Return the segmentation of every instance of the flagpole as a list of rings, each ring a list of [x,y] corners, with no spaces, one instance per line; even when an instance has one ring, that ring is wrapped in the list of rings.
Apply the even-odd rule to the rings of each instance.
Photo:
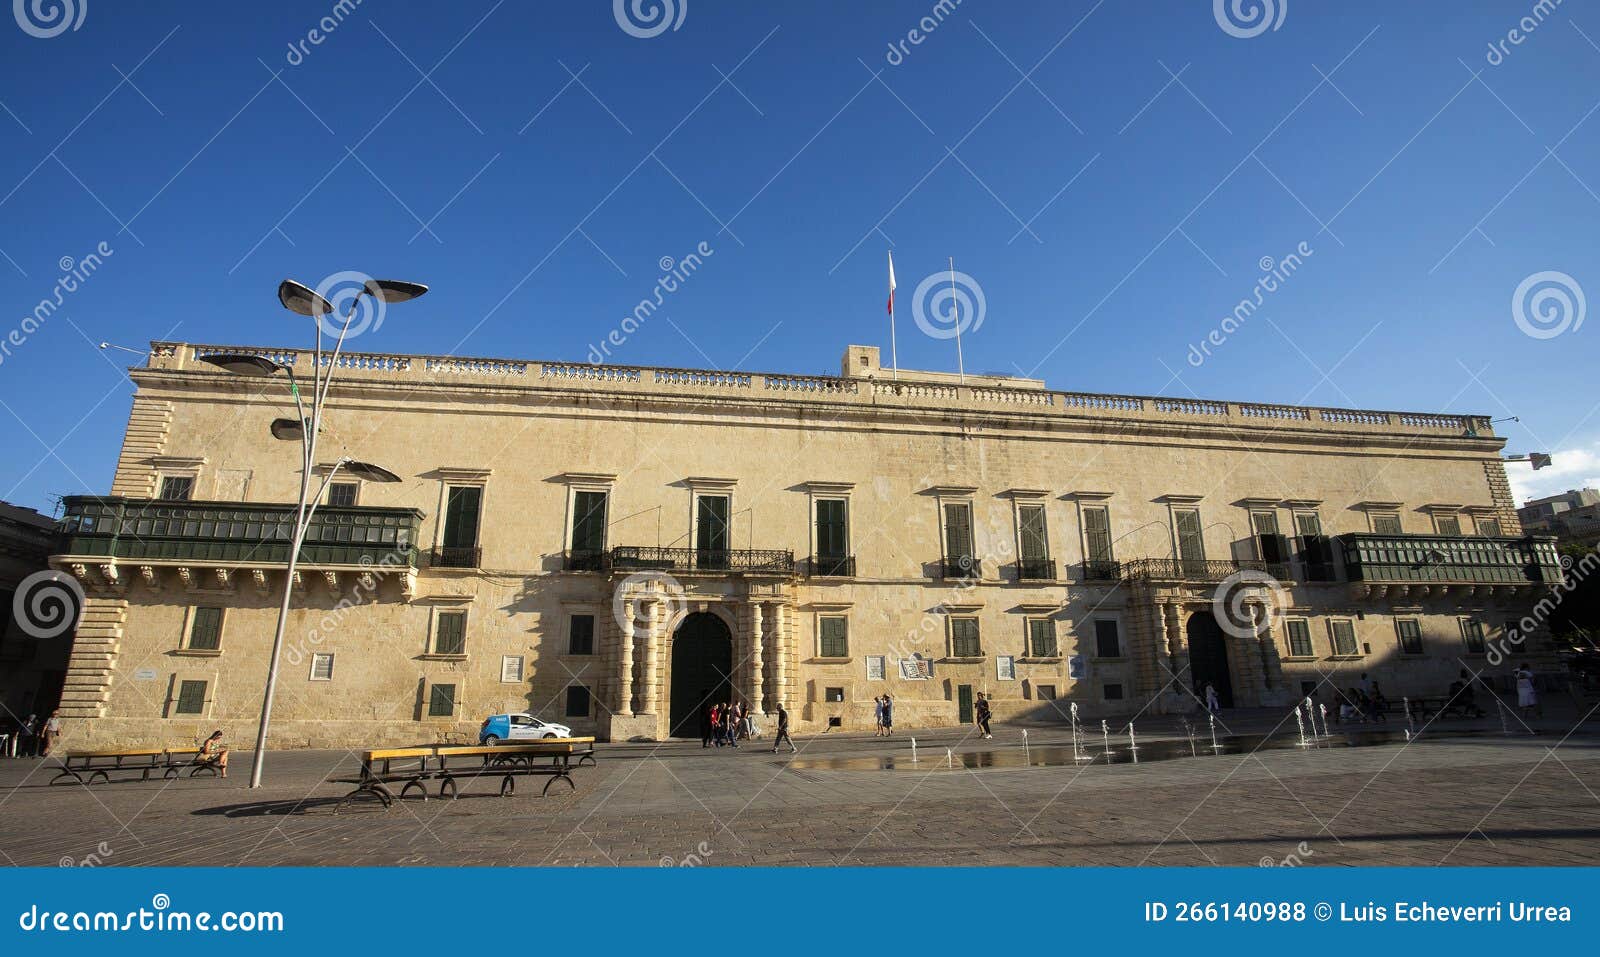
[[[962,350],[959,317],[959,301],[957,296],[955,272],[953,262],[953,257],[949,258],[950,268],[952,296],[952,308],[954,315],[955,338],[958,352],[958,374],[960,383],[964,385],[964,361]]]
[[[892,378],[897,381],[898,375],[897,346],[895,328],[895,309],[894,305],[895,283],[892,255],[892,250],[888,254],[890,281],[889,311],[891,320],[891,346]]]

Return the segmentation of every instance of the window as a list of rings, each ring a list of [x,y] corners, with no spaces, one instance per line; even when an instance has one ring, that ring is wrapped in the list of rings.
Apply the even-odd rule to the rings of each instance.
[[[1102,568],[1114,562],[1113,547],[1110,531],[1109,510],[1108,506],[1091,506],[1083,508],[1082,513],[1085,538],[1085,553],[1087,562],[1092,566]]]
[[[355,506],[357,502],[359,485],[355,483],[336,482],[329,484],[326,503],[330,506]]]
[[[1319,516],[1313,512],[1295,513],[1295,527],[1299,540],[1300,558],[1306,579],[1314,582],[1335,580],[1332,543],[1322,530]]]
[[[565,715],[569,717],[587,717],[590,712],[591,695],[589,689],[582,685],[570,685],[567,689]]]
[[[1024,579],[1052,579],[1056,576],[1049,555],[1045,508],[1040,504],[1026,504],[1018,506],[1017,513],[1019,543],[1019,576]]]
[[[1047,618],[1028,618],[1027,623],[1028,651],[1033,657],[1040,658],[1056,657],[1058,653],[1057,639],[1054,620]]]
[[[453,717],[455,712],[456,684],[433,684],[430,690],[428,717]]]
[[[823,616],[818,619],[820,657],[840,658],[848,657],[847,620],[845,616]]]
[[[524,668],[524,657],[507,655],[502,657],[501,682],[506,683],[519,683],[523,680]]]
[[[1102,658],[1117,658],[1122,657],[1118,624],[1115,620],[1103,619],[1095,620],[1096,656]]]
[[[1421,631],[1419,622],[1415,619],[1396,619],[1396,625],[1397,635],[1400,649],[1403,654],[1416,655],[1422,654],[1423,650]]]
[[[1462,534],[1461,522],[1459,516],[1453,515],[1435,515],[1436,533],[1443,536],[1458,536]]]
[[[442,553],[440,563],[446,567],[476,567],[479,525],[483,488],[479,486],[455,486],[448,489],[445,513],[445,523],[442,538]]]
[[[195,715],[203,714],[207,687],[207,682],[203,680],[181,680],[178,685],[178,690],[173,713]]]
[[[1285,624],[1289,650],[1289,656],[1295,658],[1308,658],[1315,657],[1308,622],[1304,619],[1287,619]]]
[[[951,645],[951,653],[953,657],[982,657],[978,618],[972,617],[952,617],[950,621]]]
[[[729,520],[731,505],[729,496],[703,495],[697,498],[697,515],[696,546],[699,553],[698,560],[703,568],[716,568],[726,566],[730,537]]]
[[[945,503],[944,510],[946,576],[951,576],[952,572],[967,574],[975,571],[971,525],[971,507],[969,503]]]
[[[1202,524],[1198,510],[1190,509],[1174,510],[1173,517],[1174,527],[1178,545],[1178,557],[1186,568],[1198,564],[1203,565],[1205,558]]]
[[[1485,637],[1483,623],[1466,617],[1459,620],[1460,631],[1467,653],[1472,654],[1485,654]]]
[[[1048,684],[1035,685],[1035,695],[1038,700],[1049,701],[1055,700],[1057,696],[1056,686]]]
[[[829,687],[825,689],[824,701],[831,703],[842,703],[845,699],[845,690],[841,687]]]
[[[848,532],[848,502],[842,499],[818,499],[815,504],[815,527],[818,573],[822,575],[844,575],[849,573],[845,567],[849,555]]]
[[[608,493],[604,491],[581,491],[574,492],[573,504],[571,551],[575,557],[589,559],[599,558],[606,546]]]
[[[592,655],[594,651],[594,642],[595,620],[593,614],[571,615],[569,622],[569,654],[576,655]]]
[[[333,677],[334,665],[334,653],[313,653],[311,657],[311,664],[309,680],[316,681],[331,681]]]
[[[193,476],[167,476],[162,479],[160,498],[166,500],[191,500],[194,482]]]
[[[1336,619],[1329,622],[1333,653],[1337,656],[1356,656],[1358,652],[1352,621],[1347,619]]]
[[[1123,686],[1119,683],[1108,683],[1103,686],[1103,700],[1110,701],[1117,701],[1123,699]]]
[[[457,656],[465,654],[465,633],[466,611],[441,611],[436,614],[435,635],[433,654]]]
[[[1480,536],[1489,537],[1502,537],[1502,529],[1499,520],[1495,518],[1490,518],[1482,517],[1477,519],[1476,524],[1477,531]]]
[[[1274,512],[1268,511],[1251,512],[1250,519],[1256,542],[1259,560],[1270,566],[1285,564],[1289,558],[1287,540],[1279,531],[1278,515]]]
[[[187,648],[194,651],[214,651],[219,649],[223,612],[220,607],[197,607],[193,609]]]
[[[1371,517],[1372,531],[1377,534],[1394,535],[1402,534],[1401,522],[1397,513],[1373,513]]]

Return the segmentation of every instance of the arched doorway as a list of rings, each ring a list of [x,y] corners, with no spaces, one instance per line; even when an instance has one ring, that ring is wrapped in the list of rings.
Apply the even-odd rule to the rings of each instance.
[[[1225,635],[1211,611],[1193,613],[1187,624],[1186,630],[1193,690],[1197,699],[1204,703],[1204,689],[1208,683],[1215,687],[1221,708],[1230,708],[1234,706]]]
[[[732,636],[726,623],[715,614],[700,612],[686,616],[674,634],[671,656],[671,682],[669,704],[669,737],[700,737],[700,711],[713,702],[729,700],[733,692],[731,684],[732,656]]]

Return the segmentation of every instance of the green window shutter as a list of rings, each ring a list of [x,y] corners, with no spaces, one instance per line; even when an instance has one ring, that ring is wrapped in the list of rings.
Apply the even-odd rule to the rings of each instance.
[[[1472,619],[1459,619],[1460,629],[1467,653],[1478,654],[1484,653],[1485,649],[1484,631],[1482,623]]]
[[[223,613],[220,607],[196,607],[193,613],[188,646],[189,650],[217,650],[220,646],[220,633]]]
[[[847,557],[848,553],[847,528],[847,503],[842,500],[818,500],[816,504],[816,530],[817,554],[819,558],[840,559]]]
[[[431,687],[428,713],[430,717],[454,717],[456,688],[455,684],[436,684]]]
[[[450,487],[447,498],[445,526],[443,538],[443,548],[471,548],[477,545],[482,489],[477,486]]]
[[[1307,621],[1300,619],[1293,619],[1286,622],[1286,632],[1288,637],[1289,651],[1291,657],[1311,658],[1314,654]]]
[[[180,682],[177,699],[174,710],[177,714],[203,714],[207,682],[199,680],[185,680]]]
[[[1097,656],[1103,658],[1117,658],[1122,657],[1122,650],[1118,625],[1115,620],[1100,619],[1095,621],[1096,649]]]
[[[466,612],[441,612],[437,615],[434,653],[442,655],[457,655],[464,654]]]
[[[1445,536],[1461,536],[1461,529],[1460,518],[1453,516],[1442,516],[1437,519],[1438,534]]]
[[[729,499],[725,496],[701,496],[698,500],[697,548],[702,551],[719,552],[729,549]]]
[[[580,491],[575,494],[572,542],[571,546],[574,553],[598,553],[604,549],[607,520],[608,494],[600,491]]]
[[[819,619],[820,641],[820,656],[825,657],[843,658],[848,656],[847,627],[847,619],[842,616],[827,616]]]
[[[1337,620],[1332,623],[1334,654],[1342,656],[1352,656],[1357,654],[1357,647],[1352,624],[1349,620]]]
[[[170,476],[163,478],[160,498],[167,500],[177,500],[186,501],[191,499],[194,479],[187,476]]]
[[[1296,513],[1295,520],[1297,533],[1302,537],[1313,536],[1320,536],[1322,532],[1319,516],[1315,513]]]
[[[572,615],[570,621],[569,653],[576,655],[588,655],[594,653],[594,637],[595,619],[593,615]]]
[[[1178,537],[1179,557],[1184,563],[1205,561],[1202,526],[1199,512],[1195,510],[1182,510],[1174,513],[1175,523]]]
[[[1045,510],[1042,505],[1025,505],[1018,509],[1021,557],[1024,561],[1042,561],[1048,558],[1048,545],[1046,533]]]
[[[1109,525],[1109,509],[1103,506],[1096,506],[1083,509],[1083,515],[1087,552],[1087,560],[1092,563],[1109,563],[1114,561],[1111,535]]]
[[[974,618],[951,618],[952,652],[953,657],[978,657],[982,655],[978,620]]]
[[[1373,515],[1373,529],[1375,534],[1394,535],[1403,534],[1398,515],[1388,514]]]
[[[945,505],[945,518],[947,557],[950,563],[972,558],[971,518],[970,507],[964,503],[953,503]]]
[[[1034,657],[1054,657],[1058,654],[1054,620],[1042,618],[1029,619],[1029,635],[1031,650]]]
[[[1419,622],[1413,619],[1399,619],[1396,623],[1397,631],[1402,653],[1409,654],[1421,654],[1423,650]]]

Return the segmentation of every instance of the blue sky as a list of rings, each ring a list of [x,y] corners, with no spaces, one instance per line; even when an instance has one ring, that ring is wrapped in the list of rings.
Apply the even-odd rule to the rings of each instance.
[[[94,348],[103,339],[138,349],[151,339],[304,346],[310,330],[276,305],[274,287],[286,275],[314,284],[343,269],[428,282],[434,289],[355,341],[359,350],[583,360],[657,284],[661,260],[711,248],[700,270],[612,355],[615,363],[832,373],[847,342],[888,345],[885,252],[893,248],[899,280],[899,357],[903,366],[955,370],[954,342],[919,331],[917,309],[943,334],[937,303],[913,302],[918,283],[954,262],[981,292],[985,310],[962,336],[967,370],[1037,375],[1059,389],[1519,416],[1498,426],[1513,452],[1554,450],[1558,464],[1530,486],[1525,466],[1510,466],[1522,492],[1600,483],[1600,418],[1594,381],[1600,320],[1579,323],[1575,297],[1600,292],[1600,8],[1570,0],[1509,42],[1532,2],[1268,2],[1276,29],[1226,19],[1204,0],[967,0],[940,14],[932,0],[767,3],[671,0],[678,28],[634,37],[609,2],[363,2],[341,15],[332,1],[219,4],[73,2],[76,30],[0,27],[0,150],[1,440],[9,452],[0,498],[50,510],[57,495],[108,489],[133,389],[122,369],[137,357]],[[1198,364],[1189,357],[1275,263],[1303,248],[1299,268]],[[38,329],[16,336],[63,272],[104,245],[111,253]],[[328,16],[338,20],[317,44],[305,38]]]

